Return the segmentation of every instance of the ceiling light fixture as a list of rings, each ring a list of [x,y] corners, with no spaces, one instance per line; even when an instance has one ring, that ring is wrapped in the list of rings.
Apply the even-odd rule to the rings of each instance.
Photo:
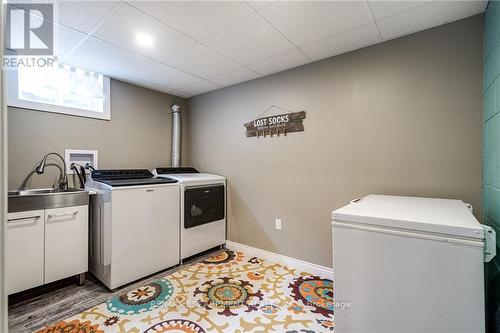
[[[135,37],[137,44],[143,47],[150,47],[154,44],[154,40],[152,36],[148,34],[139,32],[140,33],[136,33]]]

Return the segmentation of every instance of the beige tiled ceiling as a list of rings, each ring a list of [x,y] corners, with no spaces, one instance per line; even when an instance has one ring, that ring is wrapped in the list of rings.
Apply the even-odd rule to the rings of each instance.
[[[375,20],[377,20],[393,15],[397,14],[410,9],[424,5],[431,1],[413,1],[409,0],[407,1],[370,1],[369,4],[372,13]]]
[[[93,30],[119,2],[116,1],[58,1],[57,11],[54,16],[57,23],[71,27],[76,30],[87,33]]]
[[[221,86],[205,80],[201,80],[193,84],[182,88],[173,92],[175,94],[182,97],[187,97],[204,93],[213,90],[220,88]]]
[[[381,40],[377,27],[375,23],[369,23],[369,24],[359,27],[316,41],[301,46],[302,51],[311,59],[316,60],[325,58],[350,51],[358,48],[377,43]]]
[[[295,48],[290,50],[259,61],[252,64],[248,65],[249,68],[262,75],[266,75],[281,71],[301,65],[305,63],[309,62],[309,60],[301,50]]]
[[[259,75],[254,71],[245,67],[240,67],[240,68],[212,77],[211,80],[221,86],[227,86],[239,83],[253,79],[257,78]]]
[[[318,2],[300,1],[292,2],[276,2],[271,5],[264,8],[259,12],[265,19],[288,38],[293,43],[298,46],[302,45],[370,23],[372,19],[371,13],[367,1],[322,1]]]
[[[294,48],[294,45],[289,41],[277,30],[257,13],[254,13],[249,16],[236,23],[235,23],[202,41],[206,45],[230,57],[241,64],[249,64],[272,56]]]
[[[454,21],[476,14],[481,13],[485,8],[485,3],[477,1],[461,1],[453,2],[451,7],[447,1],[436,1],[404,11],[394,15],[378,20],[377,25],[383,39],[389,39],[397,37],[422,30],[422,26],[431,27]]]
[[[209,36],[253,13],[252,9],[242,1],[166,1],[159,6],[157,1],[137,1],[135,2],[130,2],[133,6],[143,11],[152,17],[182,32],[196,40],[200,40]]]
[[[56,53],[62,62],[100,72],[109,76],[153,89],[185,97],[189,97],[315,61],[484,12],[487,1],[259,1],[76,1],[55,1],[55,14],[56,30],[55,41]],[[137,44],[135,38],[138,33],[149,35],[153,40],[153,46],[144,47]],[[12,1],[13,5],[22,1]]]
[[[126,3],[123,3],[104,21],[96,31],[90,34],[96,38],[131,51],[152,58],[160,63],[166,55],[174,50],[183,49],[193,42],[189,37],[178,31],[154,19]],[[137,44],[135,40],[136,33],[151,35],[155,42],[154,47],[143,47]]]

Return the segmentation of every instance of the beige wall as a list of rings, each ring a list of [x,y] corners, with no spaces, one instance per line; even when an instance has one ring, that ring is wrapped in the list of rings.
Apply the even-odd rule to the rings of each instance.
[[[99,168],[153,168],[158,166],[171,164],[171,119],[170,104],[179,103],[184,110],[186,100],[119,81],[111,80],[111,121],[106,121],[9,107],[8,122],[8,183],[9,189],[16,189],[30,173],[46,152],[57,152],[63,155],[66,148],[81,149],[94,149],[99,151]],[[45,175],[33,175],[29,183],[29,187],[50,187],[58,177],[58,170],[49,166]],[[186,131],[184,131],[185,143],[187,142]]]
[[[223,174],[229,178],[229,238],[234,241],[331,267],[331,211],[344,205],[354,198],[372,193],[457,198],[467,201],[474,205],[476,216],[481,216],[482,76],[482,15],[266,77],[189,99],[189,162],[203,171]],[[305,131],[278,138],[246,138],[243,124],[257,116],[272,104],[295,110],[306,110]],[[274,230],[274,218],[282,218],[283,231]]]

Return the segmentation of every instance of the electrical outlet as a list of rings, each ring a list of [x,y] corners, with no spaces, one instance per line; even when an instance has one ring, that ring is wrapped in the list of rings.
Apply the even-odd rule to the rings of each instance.
[[[282,223],[281,219],[275,219],[275,229],[277,230],[281,230],[282,228]]]

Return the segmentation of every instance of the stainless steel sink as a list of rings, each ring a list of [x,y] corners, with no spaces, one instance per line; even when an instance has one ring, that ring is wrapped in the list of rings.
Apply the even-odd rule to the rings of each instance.
[[[82,192],[87,192],[86,190],[78,189],[67,189],[65,190],[55,189],[49,188],[51,189],[29,189],[25,190],[9,191],[8,194],[9,197],[14,196],[34,196],[38,195],[59,194],[68,194]]]
[[[8,191],[8,212],[15,212],[45,209],[66,207],[88,205],[89,201],[89,192],[81,189],[70,189],[63,190],[57,189],[32,189],[13,191]]]

